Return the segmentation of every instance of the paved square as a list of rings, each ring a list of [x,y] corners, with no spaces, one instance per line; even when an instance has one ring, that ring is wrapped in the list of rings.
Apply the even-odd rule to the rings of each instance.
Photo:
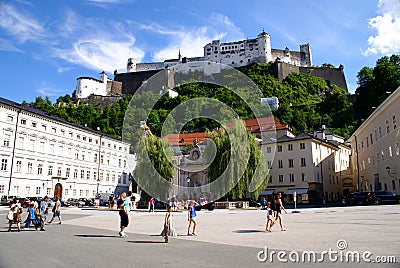
[[[116,211],[71,208],[62,208],[63,225],[46,225],[47,232],[36,232],[32,229],[8,233],[5,217],[7,207],[0,207],[0,214],[2,225],[0,229],[0,267],[41,267],[57,265],[59,267],[114,267],[119,266],[142,267],[285,267],[294,265],[302,267],[316,266],[321,267],[400,267],[400,205],[337,207],[305,209],[299,209],[300,213],[290,213],[282,215],[287,232],[281,232],[277,224],[271,233],[265,232],[265,210],[227,210],[199,211],[197,219],[198,223],[197,236],[186,236],[187,226],[187,212],[174,212],[173,220],[178,236],[170,239],[170,244],[163,243],[163,238],[159,235],[162,229],[164,212],[151,213],[140,211],[130,212],[131,223],[127,229],[128,237],[124,239],[118,237],[119,216]],[[367,251],[371,252],[367,259],[375,260],[377,256],[395,256],[397,263],[377,264],[367,264],[361,259],[358,265],[338,261],[334,262],[325,254],[323,264],[318,263],[321,253],[330,250],[344,253],[356,251],[361,255]],[[258,253],[265,250],[278,252],[282,250],[287,253],[283,258],[287,263],[280,262],[275,253],[272,264],[268,258],[265,262],[260,262],[257,257]],[[317,263],[293,263],[297,254],[301,258],[303,251],[316,252]],[[340,239],[344,248],[339,251],[337,243]]]

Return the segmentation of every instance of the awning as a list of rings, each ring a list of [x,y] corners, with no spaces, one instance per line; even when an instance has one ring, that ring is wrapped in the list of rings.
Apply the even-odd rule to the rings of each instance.
[[[267,190],[260,191],[259,194],[260,195],[269,195],[273,194],[275,189],[265,189]]]
[[[286,194],[289,195],[294,194],[295,191],[296,193],[297,194],[307,194],[308,192],[308,188],[298,188],[296,189],[288,189]]]

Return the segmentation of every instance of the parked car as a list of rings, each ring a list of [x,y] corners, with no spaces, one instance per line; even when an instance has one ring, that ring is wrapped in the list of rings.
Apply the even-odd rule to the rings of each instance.
[[[1,205],[10,205],[14,198],[19,198],[16,196],[5,196],[7,195],[1,197]]]
[[[354,202],[354,194],[352,193],[350,194],[349,194],[343,197],[342,201],[343,205],[352,205]]]
[[[90,199],[84,198],[79,198],[78,200],[83,202],[84,204],[84,206],[94,206],[94,201]]]
[[[61,200],[61,206],[63,207],[67,207],[71,206],[70,202],[66,200]]]
[[[353,193],[353,197],[351,200],[351,205],[369,205],[374,204],[374,193],[372,192],[355,192]]]
[[[398,203],[399,201],[399,196],[389,191],[385,190],[381,190],[379,191],[375,191],[374,194],[374,203],[378,205],[380,204],[389,203]]]
[[[22,207],[25,208],[29,207],[31,202],[30,199],[26,198],[19,198],[19,200],[21,204]]]
[[[69,202],[70,206],[72,206],[83,207],[85,204],[85,202],[81,200],[74,198],[70,198],[66,200],[68,201],[66,202]]]

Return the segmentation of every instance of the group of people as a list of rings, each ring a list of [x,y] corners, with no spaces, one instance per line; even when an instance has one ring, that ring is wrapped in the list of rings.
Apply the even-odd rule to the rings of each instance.
[[[44,227],[48,213],[49,205],[48,207],[49,197],[45,196],[39,204],[36,199],[32,199],[32,200],[27,211],[27,217],[25,221],[25,228],[30,228],[32,224],[36,230],[40,228],[40,231],[45,231]],[[18,232],[22,231],[21,230],[21,224],[22,220],[21,216],[23,211],[19,198],[14,198],[11,206],[9,211],[7,215],[7,219],[9,222],[8,232],[11,232],[12,225],[16,223]],[[57,198],[52,210],[53,214],[51,220],[47,223],[50,224],[54,221],[55,217],[58,217],[60,225],[62,223],[60,211],[61,211],[61,201]]]
[[[128,236],[125,231],[129,224],[129,217],[130,207],[129,205],[131,201],[132,192],[130,191],[127,193],[123,192],[120,197],[117,201],[117,207],[119,211],[120,221],[120,230],[118,234],[122,239]],[[173,223],[172,217],[173,207],[170,203],[167,206],[167,212],[164,218],[164,223],[163,228],[161,234],[164,238],[164,240],[167,244],[169,241],[169,236],[176,236],[175,229]],[[195,231],[197,224],[196,219],[196,214],[195,201],[191,200],[188,204],[188,219],[189,223],[187,233],[187,235],[196,235]],[[154,207],[155,199],[151,198],[149,202],[149,211],[154,211]],[[190,231],[192,226],[192,233]]]

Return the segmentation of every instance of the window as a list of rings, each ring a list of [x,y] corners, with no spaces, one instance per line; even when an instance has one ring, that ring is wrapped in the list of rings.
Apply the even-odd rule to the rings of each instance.
[[[12,122],[13,120],[13,116],[11,115],[7,115],[7,121]]]
[[[126,164],[127,164],[126,160],[122,161],[124,162],[124,168],[126,168]]]
[[[386,125],[386,129],[387,135],[390,131],[390,129],[388,120],[385,121]]]
[[[94,154],[93,160],[96,164],[97,160],[97,154]]]
[[[278,145],[277,148],[277,150],[278,152],[282,152],[282,145]]]
[[[70,170],[71,170],[68,166],[66,169],[66,177],[69,178],[70,176]]]
[[[40,141],[39,150],[40,152],[44,153],[44,146],[45,142],[44,141]]]
[[[41,194],[41,188],[40,187],[36,187],[36,194],[39,195]]]
[[[9,160],[5,159],[2,159],[1,166],[1,171],[6,171],[7,169],[7,161]]]
[[[21,172],[22,162],[21,160],[17,160],[16,163],[16,172]]]
[[[272,161],[268,160],[267,162],[267,166],[270,170],[272,167]]]
[[[104,160],[104,155],[100,155],[100,163],[103,164]]]
[[[293,144],[288,144],[288,151],[292,151],[293,149]]]
[[[397,127],[396,122],[396,118],[394,114],[392,117],[393,130],[394,129],[398,128]]]
[[[374,129],[374,131],[375,143],[378,139],[378,134],[377,129]]]
[[[122,175],[123,179],[123,184],[126,184],[127,182],[127,174],[123,173]]]
[[[48,167],[48,175],[52,175],[53,173],[53,167],[54,166],[50,165]]]
[[[73,196],[76,196],[76,189],[73,189]]]
[[[58,167],[57,174],[57,176],[61,177],[62,175],[62,168],[60,167]]]
[[[55,144],[54,143],[50,143],[49,152],[50,154],[54,154],[55,150]]]
[[[306,173],[302,173],[301,176],[301,178],[303,182],[308,180],[307,179]]]
[[[71,158],[72,156],[72,148],[70,147],[68,147],[67,152],[68,157]]]
[[[91,179],[90,178],[90,174],[91,176],[90,171],[87,171],[87,175],[86,173],[87,177],[87,180]]]
[[[380,125],[378,129],[379,135],[379,139],[383,138],[382,137],[382,129]]]
[[[289,168],[293,168],[294,166],[294,160],[292,159],[287,160],[289,161]]]
[[[30,186],[26,186],[26,191],[25,189],[26,194],[30,195]]]
[[[295,175],[291,173],[290,175],[289,173],[289,182],[294,182],[295,181],[294,176]]]
[[[28,167],[27,172],[28,174],[32,174],[33,163],[32,162],[28,162]]]
[[[47,194],[48,196],[51,195],[51,188],[47,188]]]
[[[81,170],[80,177],[82,179],[84,179],[84,170]]]
[[[80,196],[83,196],[83,190],[81,188],[80,192]]]
[[[400,152],[399,148],[399,144],[397,141],[395,144],[395,152],[396,156],[399,156]]]
[[[0,185],[0,194],[3,194],[4,192],[5,186],[4,185]]]
[[[21,119],[21,121],[20,121],[22,125],[26,125],[27,121],[26,119]]]
[[[4,136],[3,146],[6,147],[10,147],[11,134],[6,133]]]
[[[300,149],[305,149],[305,143],[300,143]]]
[[[267,153],[271,153],[272,149],[271,151],[271,147],[267,147]]]
[[[96,180],[97,180],[97,173],[95,170],[93,173],[93,179]]]
[[[301,158],[301,167],[306,167],[306,158]]]
[[[59,148],[59,152],[58,152],[60,156],[63,156],[64,154],[64,146],[60,145]]]
[[[373,144],[373,140],[372,133],[370,133],[370,138],[371,146]]]
[[[24,139],[25,141],[24,137],[19,137],[18,140],[18,148],[23,149],[24,149]]]
[[[115,174],[112,174],[112,182],[115,182]]]
[[[68,189],[65,189],[64,191],[66,197],[67,195],[68,197],[69,193]]]
[[[102,181],[103,181],[103,172],[100,172],[99,175],[99,180]]]
[[[42,175],[43,171],[43,164],[38,164],[37,174],[40,175]]]
[[[74,171],[73,178],[76,179],[78,178],[78,169],[74,169]]]
[[[393,157],[392,151],[392,147],[390,145],[388,149],[390,159],[392,157]]]
[[[278,178],[278,180],[281,184],[284,180],[284,179],[283,175],[279,175]]]
[[[278,168],[283,168],[283,160],[278,160]]]
[[[86,190],[86,196],[89,196],[89,190]]]
[[[110,178],[110,176],[107,172],[106,177],[106,181],[109,182]]]
[[[82,159],[84,162],[85,158],[85,151],[82,151]]]
[[[75,155],[75,159],[78,160],[79,158],[79,150],[76,150]]]
[[[121,159],[118,159],[118,166],[121,167]]]

